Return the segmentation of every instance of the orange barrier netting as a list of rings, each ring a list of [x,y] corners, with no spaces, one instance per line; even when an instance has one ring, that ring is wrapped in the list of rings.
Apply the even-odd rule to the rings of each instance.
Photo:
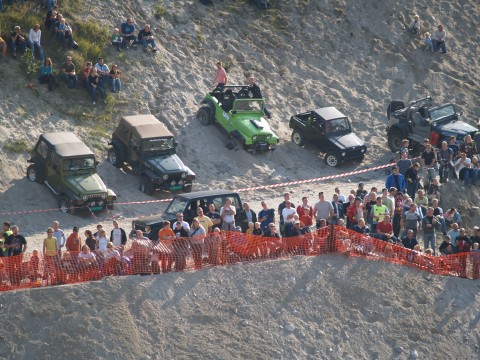
[[[282,238],[262,237],[234,232],[224,232],[212,234],[202,239],[179,238],[168,244],[146,240],[129,240],[123,249],[110,249],[105,252],[97,251],[92,253],[86,252],[79,253],[65,252],[55,255],[46,255],[36,252],[0,258],[0,291],[65,284],[69,284],[101,279],[107,276],[118,276],[140,274],[157,274],[178,271],[197,270],[203,268],[236,263],[267,260],[298,255],[313,256],[329,253],[335,253],[410,266],[439,275],[448,275],[476,279],[480,278],[480,252],[465,253],[443,256],[431,256],[364,235],[345,228],[332,226],[299,236]]]

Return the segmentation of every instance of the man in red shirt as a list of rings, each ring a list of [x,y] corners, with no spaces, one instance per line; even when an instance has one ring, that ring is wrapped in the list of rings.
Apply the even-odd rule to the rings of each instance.
[[[70,252],[80,253],[82,244],[81,238],[79,235],[79,227],[75,226],[73,229],[73,233],[67,238],[66,245],[66,250]]]
[[[391,239],[396,244],[398,239],[394,236],[393,231],[393,226],[391,222],[390,221],[390,215],[385,215],[383,221],[379,222],[376,227],[376,232],[373,236],[377,238],[382,240],[387,241]]]
[[[299,220],[306,226],[310,226],[312,225],[313,207],[309,204],[308,203],[308,199],[306,196],[302,197],[302,204],[297,207],[297,213],[299,217]]]

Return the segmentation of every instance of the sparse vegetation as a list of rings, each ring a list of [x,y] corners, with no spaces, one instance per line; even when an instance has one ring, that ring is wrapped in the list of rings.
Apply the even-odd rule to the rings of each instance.
[[[155,6],[154,15],[156,19],[159,19],[168,15],[168,11],[167,10],[163,5],[163,1],[159,1],[159,3]]]
[[[12,153],[25,153],[29,151],[30,149],[30,144],[24,139],[21,139],[17,140],[9,140],[3,145],[3,149]]]

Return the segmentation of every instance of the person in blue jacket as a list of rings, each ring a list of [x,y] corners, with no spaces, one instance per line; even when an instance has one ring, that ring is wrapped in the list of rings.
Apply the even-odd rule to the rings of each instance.
[[[399,191],[404,192],[407,185],[404,176],[399,173],[399,169],[397,165],[392,168],[392,174],[389,175],[386,180],[385,187],[389,189],[393,187],[394,187],[399,190]]]

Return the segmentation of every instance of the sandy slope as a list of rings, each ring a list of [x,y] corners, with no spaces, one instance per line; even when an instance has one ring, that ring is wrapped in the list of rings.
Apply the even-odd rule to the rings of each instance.
[[[126,1],[121,9],[109,0],[101,3],[86,1],[84,16],[97,18],[108,29],[127,16],[133,16],[137,24],[151,23],[156,30],[161,53],[155,57],[132,50],[119,55],[111,49],[106,50],[107,63],[116,62],[123,70],[125,87],[118,99],[129,101],[116,115],[152,112],[174,132],[180,143],[179,154],[198,175],[197,189],[234,188],[330,175],[387,162],[391,156],[385,141],[386,106],[391,99],[408,100],[431,93],[437,103],[453,101],[465,109],[466,120],[476,122],[479,117],[479,55],[475,37],[480,11],[478,1],[467,0],[456,3],[441,1],[283,1],[279,11],[257,12],[244,1],[219,1],[210,9],[194,1],[163,1],[170,15],[158,21],[151,16],[153,1]],[[406,358],[413,347],[425,358],[459,358],[463,347],[467,358],[476,358],[472,344],[478,341],[478,315],[474,309],[476,283],[456,279],[436,278],[425,280],[424,275],[397,267],[372,265],[332,258],[328,269],[321,259],[306,259],[236,267],[196,273],[147,278],[109,279],[95,284],[3,294],[1,357],[31,358],[36,353],[41,358],[59,358],[58,340],[72,357],[85,358],[84,347],[99,358],[193,357],[200,352],[206,357],[321,358]],[[100,160],[105,160],[107,133],[117,124],[117,117],[105,125],[104,135],[92,131],[96,122],[80,121],[79,114],[101,114],[102,109],[92,109],[84,92],[67,92],[67,97],[28,90],[17,81],[19,70],[11,58],[0,71],[0,147],[9,139],[25,138],[33,145],[41,131],[73,130],[94,148]],[[203,94],[210,89],[216,60],[227,61],[230,83],[243,83],[246,75],[253,72],[262,88],[273,116],[270,124],[283,140],[275,152],[257,155],[225,149],[225,137],[217,127],[203,128],[194,117]],[[328,169],[314,147],[300,148],[290,142],[288,119],[294,113],[332,104],[351,117],[357,132],[371,147],[362,164],[348,163],[338,169]],[[0,212],[52,208],[58,205],[48,189],[25,180],[27,154],[0,153]],[[57,218],[68,231],[75,225],[86,228],[120,215],[126,228],[131,218],[159,211],[161,205],[120,205],[112,214],[70,216],[54,212],[14,215],[2,217],[20,225],[36,247],[40,244],[44,228]],[[425,30],[432,31],[437,21],[445,23],[450,51],[447,55],[423,53],[419,40],[403,30],[415,12],[424,20]],[[119,201],[150,200],[138,190],[139,179],[102,161],[98,169],[105,181],[119,196]],[[296,204],[304,193],[315,199],[319,188],[330,192],[337,183],[348,193],[360,180],[380,187],[384,180],[384,172],[378,171],[336,181],[290,188]],[[258,211],[260,199],[269,199],[275,208],[285,187],[244,194]],[[471,209],[470,198],[478,198],[478,192],[468,193],[459,188],[449,194],[466,209]],[[288,336],[280,327],[290,320],[298,330]],[[283,280],[291,273],[301,280],[296,287]],[[302,292],[310,281],[318,285],[308,295]],[[391,350],[398,345],[405,349],[401,354]],[[261,280],[272,278],[263,286],[256,286]],[[454,295],[462,300],[452,306]],[[478,220],[474,211],[468,217]],[[238,324],[245,318],[247,326]]]
[[[233,359],[255,358],[262,359],[313,359],[326,358],[349,359],[407,359],[414,350],[421,359],[478,358],[479,324],[478,295],[480,284],[472,281],[437,276],[404,267],[340,256],[321,256],[232,266],[189,273],[144,277],[110,278],[90,284],[4,293],[0,315],[3,329],[0,356],[28,359],[62,359],[66,354],[75,359],[160,359],[168,358]]]

